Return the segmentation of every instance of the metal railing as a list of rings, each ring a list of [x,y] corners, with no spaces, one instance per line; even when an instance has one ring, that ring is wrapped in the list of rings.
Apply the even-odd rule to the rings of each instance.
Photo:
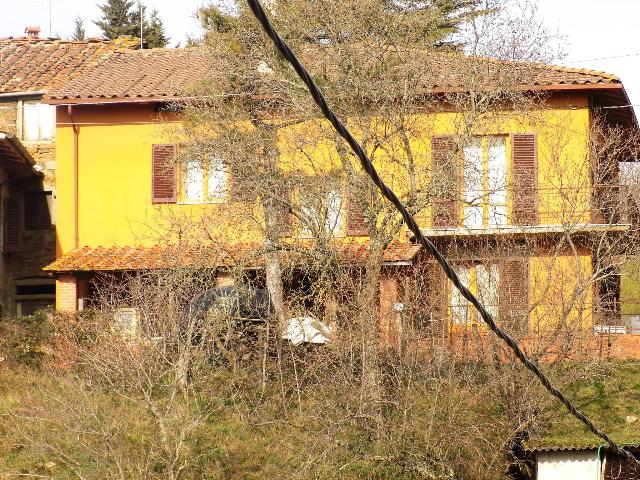
[[[449,216],[451,225],[433,225],[433,229],[446,228],[495,229],[507,227],[519,227],[553,225],[562,225],[566,226],[590,224],[603,225],[626,225],[640,221],[640,193],[637,200],[627,185],[617,184],[596,184],[591,186],[567,187],[542,187],[535,190],[536,204],[532,207],[537,221],[533,223],[525,223],[512,211],[513,197],[519,193],[510,189],[507,194],[508,204],[492,204],[490,200],[494,192],[484,192],[472,201],[464,201],[458,198],[448,200],[439,198],[442,205],[458,213]]]

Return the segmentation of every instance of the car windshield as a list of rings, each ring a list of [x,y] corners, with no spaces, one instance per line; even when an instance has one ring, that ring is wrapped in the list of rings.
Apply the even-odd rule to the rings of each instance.
[[[191,313],[197,315],[203,315],[211,311],[218,312],[240,319],[261,320],[265,319],[269,316],[270,308],[270,303],[268,294],[265,290],[253,287],[245,286],[232,286],[228,287],[221,287],[204,291],[197,296],[191,303]]]

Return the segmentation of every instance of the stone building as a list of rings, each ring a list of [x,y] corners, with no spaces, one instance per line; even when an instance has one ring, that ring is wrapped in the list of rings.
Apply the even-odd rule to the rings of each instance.
[[[82,72],[94,67],[118,50],[139,47],[139,40],[126,38],[110,41],[95,39],[84,41],[68,41],[39,37],[39,27],[27,27],[25,37],[0,39],[0,188],[3,234],[2,258],[0,262],[0,304],[2,315],[18,315],[30,313],[55,301],[55,281],[41,270],[56,257],[56,112],[55,108],[42,102],[43,96],[50,90],[59,88]]]

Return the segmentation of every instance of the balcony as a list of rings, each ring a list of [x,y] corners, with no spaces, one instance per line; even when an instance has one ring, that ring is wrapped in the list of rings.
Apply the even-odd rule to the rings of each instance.
[[[536,224],[521,222],[508,206],[489,205],[487,200],[491,195],[485,195],[474,204],[457,200],[448,202],[458,213],[458,225],[445,226],[436,228],[430,227],[421,229],[429,237],[471,236],[542,234],[585,233],[625,232],[640,220],[640,209],[628,186],[617,184],[595,185],[591,188],[579,187],[541,188],[535,191],[537,205],[525,216],[537,218]],[[492,219],[488,212],[494,212]],[[471,216],[475,221],[469,221]]]

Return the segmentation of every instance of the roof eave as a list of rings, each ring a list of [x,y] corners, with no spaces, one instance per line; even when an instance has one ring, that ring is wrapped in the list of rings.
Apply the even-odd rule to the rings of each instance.
[[[16,157],[23,161],[25,165],[31,168],[35,166],[36,162],[31,155],[17,138],[13,135],[2,132],[0,132],[0,143],[6,142],[7,144],[16,155]]]
[[[185,101],[189,98],[187,97],[153,96],[151,97],[112,97],[108,98],[104,97],[86,98],[45,98],[43,101],[48,104],[59,106],[74,105],[89,105],[112,104],[129,104],[133,103],[137,104],[152,103],[175,102]]]

